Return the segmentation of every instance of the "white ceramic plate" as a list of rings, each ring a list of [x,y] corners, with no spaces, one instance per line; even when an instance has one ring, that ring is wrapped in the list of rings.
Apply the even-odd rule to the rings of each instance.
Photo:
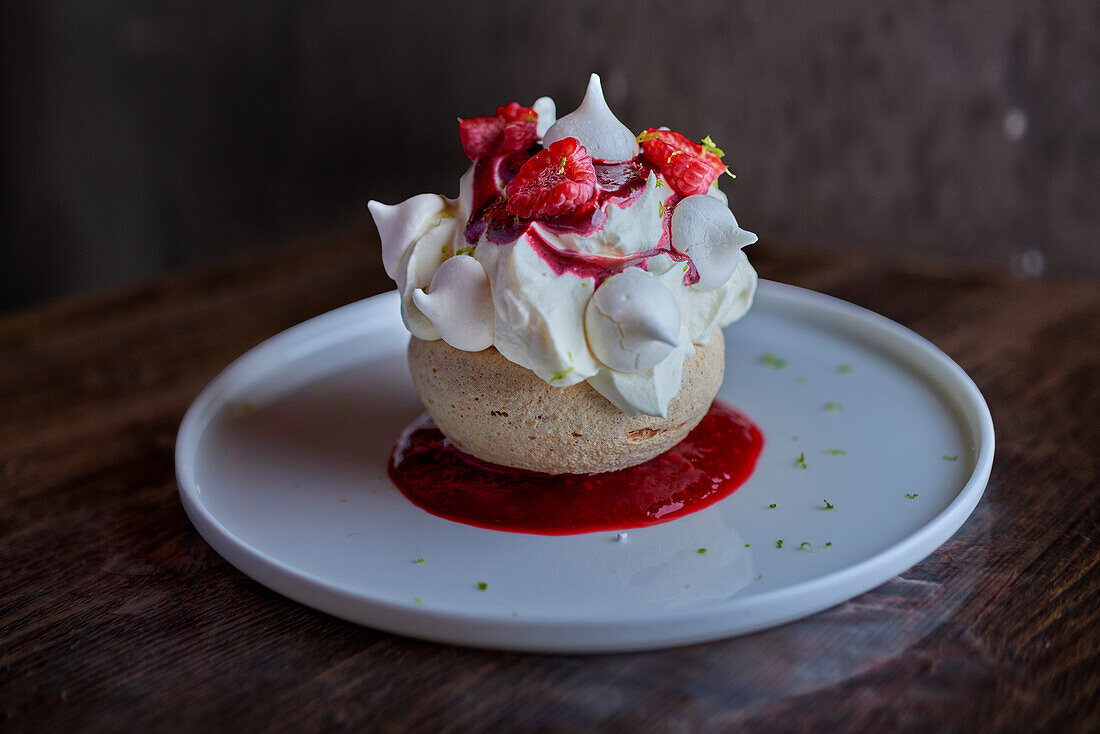
[[[662,525],[629,531],[625,544],[609,532],[547,537],[480,529],[437,518],[409,503],[385,476],[388,455],[401,430],[422,411],[404,361],[407,338],[394,292],[361,301],[303,323],[261,344],[233,363],[200,394],[183,419],[175,456],[182,503],[195,526],[216,551],[251,578],[294,600],[348,620],[406,635],[459,644],[532,651],[581,652],[636,650],[705,641],[774,626],[834,605],[882,583],[924,558],[953,534],[973,511],[988,481],[994,449],[993,424],[982,396],[964,372],[933,345],[893,322],[836,299],[789,286],[762,281],[753,311],[726,331],[727,368],[720,397],[746,412],[763,428],[766,444],[753,477],[730,497],[700,512]]]

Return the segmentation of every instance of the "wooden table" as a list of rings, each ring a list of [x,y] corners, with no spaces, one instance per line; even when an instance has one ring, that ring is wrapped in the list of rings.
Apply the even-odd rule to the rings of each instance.
[[[867,263],[848,257],[783,254],[760,243],[751,252],[762,276],[823,291],[882,313],[936,342],[974,378],[991,407],[998,434],[996,459],[986,496],[965,526],[933,556],[872,592],[802,621],[737,639],[658,652],[583,657],[510,654],[449,647],[406,639],[345,623],[282,598],[241,574],[213,552],[187,521],[176,493],[172,448],[182,413],[203,385],[244,349],[308,317],[388,288],[371,229],[357,228],[266,257],[194,275],[177,276],[118,294],[50,305],[0,319],[0,731],[330,730],[579,731],[851,730],[856,731],[1100,730],[1100,440],[1100,291],[1095,284],[1034,280]]]

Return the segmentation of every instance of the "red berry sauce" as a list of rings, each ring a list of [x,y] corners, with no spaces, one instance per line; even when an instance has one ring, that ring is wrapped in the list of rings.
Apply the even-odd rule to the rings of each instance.
[[[698,426],[678,445],[648,462],[618,471],[587,475],[545,475],[486,464],[459,452],[425,415],[412,424],[402,436],[390,459],[389,476],[410,501],[435,515],[453,521],[489,529],[545,535],[564,535],[642,527],[661,523],[698,511],[730,495],[750,477],[764,443],[762,432],[748,417],[731,407],[716,401]]]

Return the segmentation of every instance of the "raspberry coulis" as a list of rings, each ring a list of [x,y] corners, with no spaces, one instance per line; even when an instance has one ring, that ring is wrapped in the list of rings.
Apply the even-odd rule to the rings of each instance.
[[[562,535],[635,528],[666,522],[702,509],[726,497],[745,482],[752,473],[763,446],[763,433],[749,418],[732,407],[716,401],[701,422],[682,442],[646,463],[618,471],[586,475],[546,475],[487,464],[458,451],[425,415],[405,430],[390,459],[389,474],[395,485],[412,503],[444,519],[490,529],[533,534]]]

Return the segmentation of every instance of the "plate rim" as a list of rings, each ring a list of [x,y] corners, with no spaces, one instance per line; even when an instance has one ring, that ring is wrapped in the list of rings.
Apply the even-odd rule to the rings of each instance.
[[[478,612],[450,611],[382,598],[299,569],[242,540],[218,520],[196,493],[195,471],[190,461],[225,396],[240,382],[259,379],[252,366],[271,353],[304,355],[339,339],[342,332],[386,328],[397,319],[397,290],[359,300],[302,322],[263,341],[234,360],[201,390],[185,413],[177,435],[175,457],[178,491],[186,513],[202,538],[228,562],[249,577],[280,594],[312,608],[352,622],[398,634],[440,642],[501,649],[546,652],[604,652],[653,649],[731,637],[783,624],[828,608],[878,586],[928,557],[957,531],[976,508],[990,477],[995,447],[995,433],[988,405],[970,376],[938,347],[895,321],[857,305],[812,290],[761,279],[756,299],[824,310],[831,319],[852,319],[889,336],[894,356],[900,343],[913,349],[932,365],[921,370],[923,378],[939,389],[944,402],[961,413],[959,417],[975,444],[974,466],[967,481],[948,505],[922,526],[881,551],[844,568],[788,586],[694,607],[621,613],[610,618],[603,615],[526,615],[516,618],[494,608]],[[763,614],[763,609],[789,608],[785,615]],[[267,370],[279,369],[277,360]]]

